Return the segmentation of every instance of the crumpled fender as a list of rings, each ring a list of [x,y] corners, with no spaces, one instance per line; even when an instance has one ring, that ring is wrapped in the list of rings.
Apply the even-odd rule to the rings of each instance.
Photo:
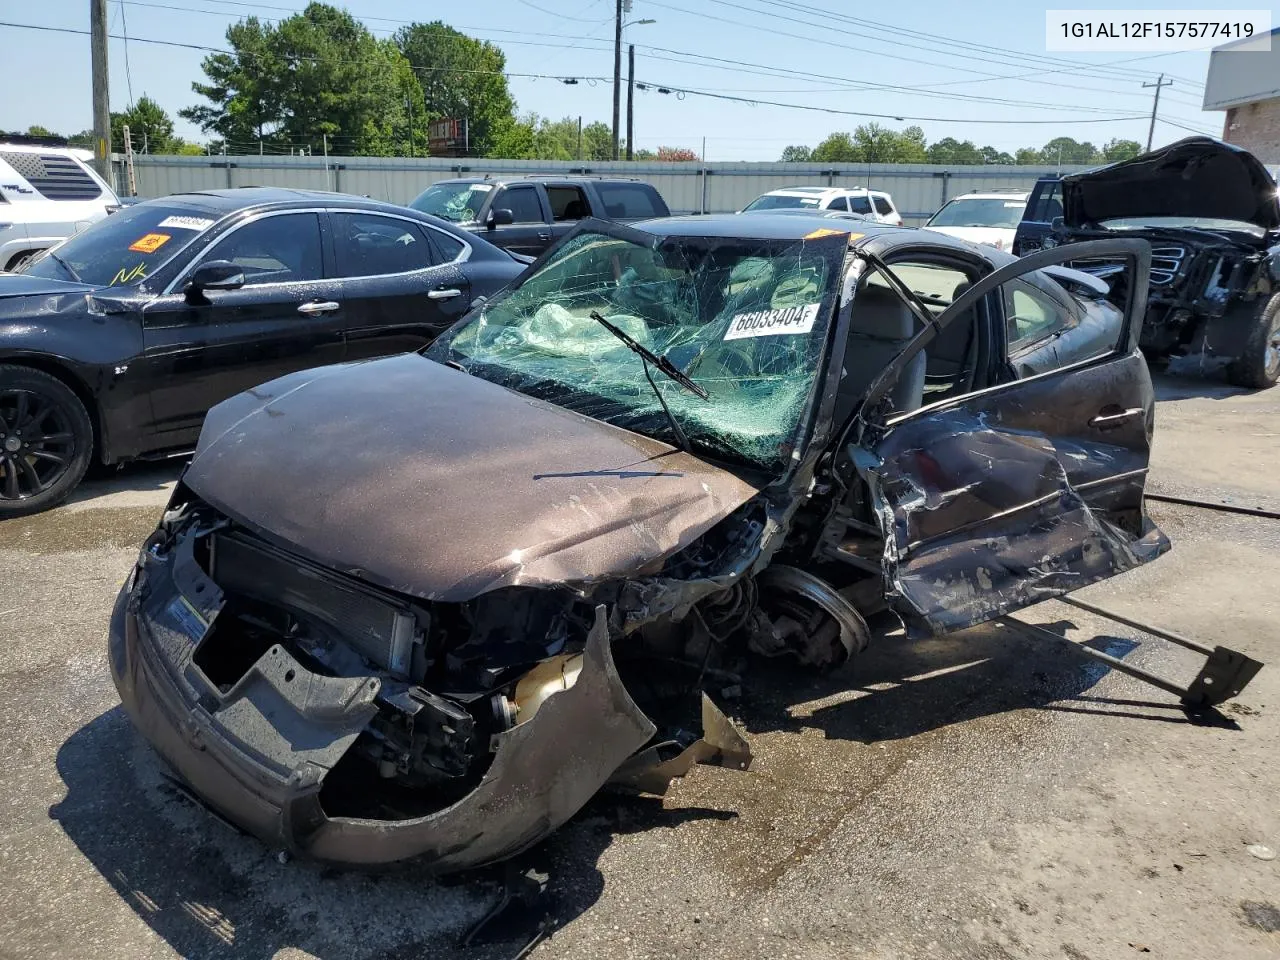
[[[654,735],[656,727],[637,707],[621,682],[611,655],[605,608],[598,605],[583,654],[583,670],[574,686],[549,698],[532,718],[497,737],[498,749],[491,766],[475,790],[454,805],[424,817],[400,821],[336,818],[327,820],[303,842],[304,853],[317,859],[366,864],[417,858],[439,872],[475,867],[501,860],[523,851],[562,825],[590,799],[622,764]]]

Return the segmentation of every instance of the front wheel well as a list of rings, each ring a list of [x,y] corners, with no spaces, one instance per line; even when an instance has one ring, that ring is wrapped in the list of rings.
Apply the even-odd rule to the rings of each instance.
[[[0,365],[22,366],[41,371],[60,380],[74,392],[86,410],[94,427],[92,460],[105,464],[103,440],[104,425],[100,408],[87,384],[73,372],[61,363],[43,356],[11,355],[0,354]]]

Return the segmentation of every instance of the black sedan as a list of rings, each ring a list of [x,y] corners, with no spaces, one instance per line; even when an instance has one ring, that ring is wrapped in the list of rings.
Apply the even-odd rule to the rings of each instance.
[[[0,274],[0,519],[51,507],[70,494],[93,459],[107,464],[184,452],[193,447],[207,409],[226,398],[284,374],[307,367],[410,351],[428,344],[479,299],[490,297],[520,273],[530,259],[514,256],[436,218],[405,208],[337,194],[265,188],[182,194],[134,205],[48,251],[17,274]]]

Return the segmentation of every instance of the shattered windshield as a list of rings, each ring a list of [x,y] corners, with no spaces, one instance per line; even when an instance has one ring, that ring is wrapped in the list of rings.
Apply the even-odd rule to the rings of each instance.
[[[411,202],[411,207],[425,213],[453,222],[468,222],[476,220],[488,194],[494,187],[488,183],[437,183],[426,190]]]
[[[427,352],[431,358],[460,365],[469,373],[609,423],[677,444],[679,439],[655,392],[655,387],[695,452],[772,471],[784,470],[801,438],[806,411],[824,356],[826,331],[848,236],[827,231],[817,240],[766,240],[733,238],[653,237],[630,230],[622,236],[587,229],[567,239],[538,270],[445,335]],[[648,350],[667,359],[709,394],[705,400],[654,370],[654,387],[645,380],[643,361],[591,315],[595,311]]]

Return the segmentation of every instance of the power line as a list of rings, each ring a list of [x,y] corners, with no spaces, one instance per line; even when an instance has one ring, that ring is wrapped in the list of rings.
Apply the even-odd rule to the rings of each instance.
[[[934,45],[940,44],[980,52],[984,62],[994,57],[1006,60],[1010,57],[1068,69],[1043,72],[1077,72],[1083,70],[1108,73],[1118,78],[1123,75],[1135,76],[1146,75],[1143,71],[1119,68],[1119,64],[1168,55],[1167,52],[1105,63],[1080,65],[1077,61],[1021,51],[1014,51],[1001,47],[953,38],[870,19],[856,17],[825,8],[808,6],[795,0],[755,0],[760,3],[805,14],[817,15],[824,21],[835,20],[884,32],[929,40]],[[710,0],[722,5],[739,6],[724,0]],[[936,53],[934,46],[917,48]],[[868,40],[880,40],[876,35],[868,35]],[[774,16],[766,11],[754,10],[768,16]]]
[[[780,76],[833,82],[845,84],[847,89],[855,91],[874,90],[933,97],[974,103],[1058,110],[1072,110],[1110,114],[1114,112],[1105,108],[1064,106],[1031,101],[1023,101],[970,94],[951,94],[929,91],[919,91],[915,88],[850,80],[834,76],[721,58],[660,47],[638,44],[637,49],[654,50],[685,58],[691,58],[712,62],[691,64],[686,60],[649,55],[649,59],[728,70],[737,73],[753,73],[750,67],[769,72],[755,74],[762,76]]]
[[[1135,116],[1046,120],[990,120],[966,118],[928,117],[866,112],[748,98],[664,85],[637,80],[637,89],[646,90],[652,88],[660,93],[699,96],[754,105],[771,106],[840,115],[906,121],[1023,125],[1028,124],[1059,124],[1117,122],[1146,119],[1141,115]]]
[[[697,17],[770,34],[870,55],[901,62],[918,63],[914,59],[868,48],[826,39],[820,36],[804,35],[783,31],[772,25],[764,26],[730,19],[701,11],[695,11],[654,0],[646,0],[651,5]],[[710,0],[715,3],[802,24],[806,26],[827,29],[829,25],[773,14],[726,0]],[[933,64],[944,69],[975,74],[988,79],[1004,79],[1001,75],[962,66],[947,64]],[[911,43],[899,42],[899,46],[913,47],[927,50],[935,55],[941,55],[975,61],[977,57],[945,52]],[[1129,91],[1109,91],[1094,87],[1087,87],[1083,89],[1099,92],[1120,93],[1132,95]],[[1029,80],[1030,82],[1062,87],[1066,85],[1052,81]],[[1009,64],[1021,66],[1026,64]]]
[[[548,15],[553,16],[559,19],[590,23],[595,23],[610,22],[614,18],[608,17],[600,20],[592,19],[587,19],[580,16],[570,16],[554,11],[546,9],[537,5],[529,0],[517,0],[522,4],[539,12]],[[595,4],[588,4],[588,9]]]
[[[1007,125],[1077,124],[1082,123],[1125,122],[1144,117],[1120,116],[1089,118],[1062,118],[1055,120],[994,120],[881,113],[790,103],[738,96],[644,81],[636,84],[643,90],[649,88],[682,96],[697,96],[757,106],[768,106],[834,115],[905,121]],[[501,75],[534,79],[606,81],[606,77],[572,77],[502,71],[458,70],[451,68],[412,68],[416,72],[440,72],[458,74]],[[213,53],[232,54],[228,50],[199,44],[134,37],[133,42],[160,45]],[[80,35],[87,35],[89,31],[67,27],[57,27],[0,21],[0,26],[13,28]],[[292,55],[290,59],[308,62],[367,64],[371,61],[349,60]]]
[[[134,105],[129,54],[128,34],[126,16],[124,8],[124,0],[120,0],[120,15],[122,32],[124,39],[123,45],[129,107],[132,111]]]
[[[508,77],[555,80],[562,82],[608,82],[612,78],[602,76],[566,75],[554,75],[511,71],[458,69],[449,67],[416,67],[411,65],[410,69],[417,73],[443,73],[461,75],[500,75]],[[130,42],[165,46],[204,52],[254,57],[261,56],[247,51],[235,51],[193,43],[136,37],[131,37]],[[0,21],[0,27],[4,27],[80,35],[88,35],[90,31],[75,28],[28,24]],[[286,58],[303,62],[372,66],[374,61],[311,56],[291,54]],[[119,35],[111,34],[113,39],[124,39]]]

